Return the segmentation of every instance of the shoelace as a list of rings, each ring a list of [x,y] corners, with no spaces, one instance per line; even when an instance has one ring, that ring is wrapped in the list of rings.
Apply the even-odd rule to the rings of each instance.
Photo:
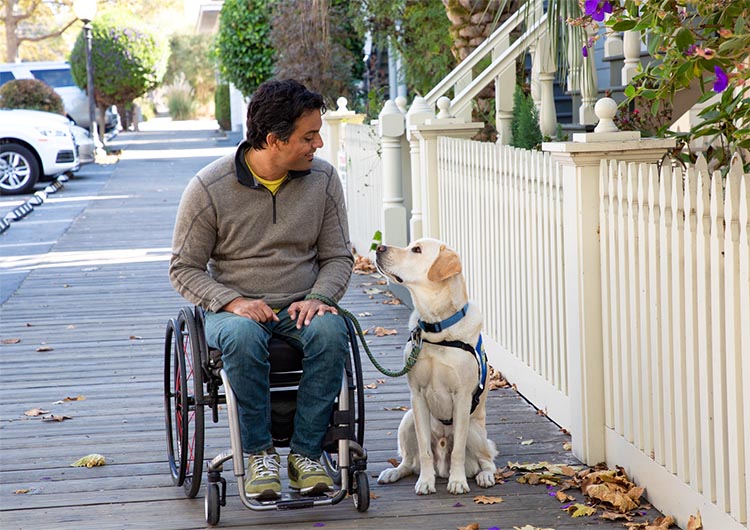
[[[304,456],[298,455],[296,459],[297,467],[302,471],[307,471],[318,472],[323,471],[322,465],[318,462]]]
[[[275,455],[267,453],[252,456],[252,464],[251,464],[253,472],[259,477],[274,476],[278,475],[279,471],[279,462],[274,457]]]

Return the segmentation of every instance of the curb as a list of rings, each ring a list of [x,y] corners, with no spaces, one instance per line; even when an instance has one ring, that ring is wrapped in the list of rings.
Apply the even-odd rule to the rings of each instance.
[[[13,222],[18,221],[31,213],[35,207],[39,206],[44,203],[48,196],[55,193],[64,187],[64,183],[68,181],[69,177],[65,174],[61,174],[50,184],[42,190],[35,192],[33,196],[23,203],[15,208],[10,212],[4,215],[0,222],[0,235],[8,230]]]

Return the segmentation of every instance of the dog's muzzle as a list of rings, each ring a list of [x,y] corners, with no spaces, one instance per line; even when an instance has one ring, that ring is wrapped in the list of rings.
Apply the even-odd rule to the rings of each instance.
[[[388,252],[389,248],[385,245],[379,245],[376,249],[376,268],[381,272],[398,283],[403,283],[403,279],[391,271],[389,269],[390,261]]]

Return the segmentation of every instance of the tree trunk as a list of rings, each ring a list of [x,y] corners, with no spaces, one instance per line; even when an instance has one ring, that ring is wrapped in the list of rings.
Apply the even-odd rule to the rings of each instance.
[[[4,15],[5,27],[6,49],[6,57],[5,61],[9,63],[15,62],[18,58],[18,42],[16,33],[18,22],[18,18],[14,16],[14,8],[17,3],[17,0],[5,0],[5,11]]]

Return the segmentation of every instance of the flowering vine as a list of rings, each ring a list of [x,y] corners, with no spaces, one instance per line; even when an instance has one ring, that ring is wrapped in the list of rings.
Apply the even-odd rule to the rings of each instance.
[[[730,156],[738,152],[745,163],[746,169],[750,170],[750,67],[750,0],[675,0],[659,1],[637,0],[579,0],[584,14],[581,19],[568,21],[574,24],[593,24],[604,23],[614,31],[640,31],[652,59],[637,74],[625,91],[627,100],[621,107],[621,111],[638,107],[641,113],[650,112],[652,116],[669,116],[677,93],[686,90],[697,90],[700,95],[697,101],[706,104],[698,116],[703,120],[688,132],[677,133],[668,130],[672,115],[654,131],[658,136],[675,136],[684,147],[693,139],[708,138],[710,146],[704,153],[715,168],[725,166]],[[692,161],[697,157],[696,153],[688,152],[685,156]],[[589,44],[582,49],[585,56],[588,52]]]

